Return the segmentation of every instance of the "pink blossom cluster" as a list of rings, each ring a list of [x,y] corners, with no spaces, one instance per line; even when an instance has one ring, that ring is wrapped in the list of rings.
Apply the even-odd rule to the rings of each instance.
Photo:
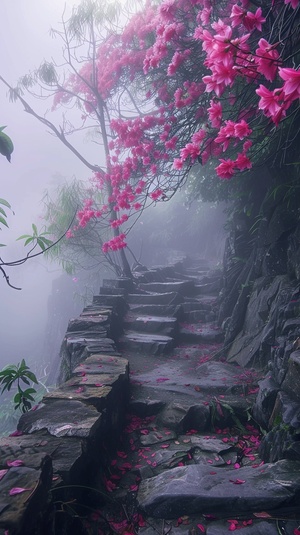
[[[125,242],[126,236],[124,233],[122,233],[118,235],[110,239],[110,240],[103,244],[102,249],[103,253],[108,253],[109,251],[113,252],[126,247],[127,245],[126,240]]]
[[[250,170],[254,162],[256,143],[266,128],[279,128],[299,108],[300,88],[300,71],[297,65],[285,60],[286,44],[270,26],[272,20],[287,17],[296,19],[300,0],[267,0],[260,8],[249,0],[231,0],[220,2],[213,0],[163,0],[159,6],[148,0],[142,10],[132,16],[122,31],[112,33],[97,47],[96,60],[82,64],[78,77],[72,73],[64,86],[65,91],[60,87],[55,97],[54,105],[70,103],[74,94],[79,94],[85,117],[93,120],[97,117],[99,102],[103,102],[103,108],[109,140],[106,157],[106,171],[94,174],[94,180],[107,197],[107,205],[97,211],[89,201],[78,213],[78,227],[85,227],[92,218],[105,217],[116,235],[102,247],[105,253],[126,247],[124,224],[146,204],[147,199],[151,202],[165,199],[175,190],[184,175],[195,162],[215,161],[216,174],[223,179],[229,179],[237,173]],[[113,217],[107,217],[107,211],[113,212]]]

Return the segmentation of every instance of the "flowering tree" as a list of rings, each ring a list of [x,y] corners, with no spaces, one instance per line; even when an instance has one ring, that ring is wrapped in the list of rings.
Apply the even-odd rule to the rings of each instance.
[[[99,207],[91,195],[78,213],[78,223],[69,236],[79,227],[85,227],[92,220],[101,219],[113,235],[102,244],[103,254],[120,252],[123,269],[127,275],[130,269],[125,255],[126,236],[143,209],[151,203],[168,200],[184,182],[192,166],[197,163],[214,165],[216,174],[222,179],[231,179],[235,174],[248,172],[254,165],[270,161],[279,166],[293,162],[294,148],[299,140],[299,101],[300,93],[299,48],[299,0],[172,0],[136,2],[134,14],[107,4],[105,11],[96,0],[84,0],[69,19],[63,19],[62,30],[53,32],[63,41],[63,64],[45,63],[33,75],[22,77],[18,89],[12,89],[12,95],[23,103],[26,109],[53,130],[59,139],[91,169],[93,184],[104,192],[106,201]],[[37,83],[42,98],[51,94],[53,98],[53,110],[63,107],[63,123],[58,128],[47,118],[38,116],[23,98],[19,89],[34,91]],[[81,128],[92,128],[104,147],[104,158],[98,153],[98,164],[92,164],[69,142],[68,136]],[[78,110],[78,123],[71,122],[67,109]]]

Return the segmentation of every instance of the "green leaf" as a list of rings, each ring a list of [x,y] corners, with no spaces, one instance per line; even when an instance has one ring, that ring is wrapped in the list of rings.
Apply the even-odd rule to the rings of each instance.
[[[34,239],[35,238],[31,237],[29,238],[25,241],[24,246],[25,246],[34,241]]]
[[[29,369],[27,365],[26,364],[24,357],[19,365],[19,370],[22,370],[27,368],[28,369]]]
[[[23,393],[23,398],[27,399],[26,400],[28,399],[32,401],[35,401],[34,397],[32,395]]]
[[[43,250],[41,251],[44,251],[46,247],[42,240],[39,238],[37,238],[37,242],[38,246]]]
[[[29,388],[27,389],[23,392],[24,397],[25,396],[27,396],[32,394],[36,394],[36,390],[33,388]]]
[[[22,375],[20,379],[25,383],[28,385],[30,384],[29,380],[28,380],[25,375],[26,374]]]
[[[8,227],[8,225],[5,219],[1,216],[0,217],[0,223],[1,223],[7,227]]]
[[[32,236],[28,234],[24,235],[23,235],[17,238],[16,241],[23,239],[30,238],[32,238]]]
[[[16,402],[16,404],[21,402],[22,398],[22,394],[19,392],[14,396],[13,400],[15,404]]]
[[[33,372],[29,371],[27,371],[26,374],[27,377],[33,382],[37,384],[38,384],[38,381],[35,374]]]
[[[0,204],[1,204],[7,207],[7,208],[11,208],[11,206],[5,199],[1,198],[0,199]]]
[[[2,213],[6,218],[7,216],[7,215],[3,208],[0,207],[0,213]]]
[[[0,247],[5,247],[7,245],[5,244],[0,244]]]
[[[38,231],[36,226],[33,222],[32,227],[35,237],[36,236],[38,235]]]
[[[11,153],[13,152],[14,148],[12,141],[9,136],[8,136],[2,131],[0,131],[0,154],[4,155],[10,162],[11,158]]]
[[[48,246],[52,245],[53,241],[46,238],[40,236],[39,239],[43,241],[46,246]]]

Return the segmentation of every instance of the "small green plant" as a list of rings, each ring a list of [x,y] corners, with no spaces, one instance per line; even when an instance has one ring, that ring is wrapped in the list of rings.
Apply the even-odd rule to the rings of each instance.
[[[11,364],[7,366],[0,371],[0,384],[2,387],[1,395],[5,390],[10,391],[13,386],[17,385],[17,392],[13,399],[15,406],[15,410],[19,408],[24,413],[30,410],[35,399],[32,395],[36,394],[36,390],[30,386],[30,382],[37,384],[39,383],[35,375],[27,365],[23,358],[20,364],[14,365]],[[29,386],[29,387],[24,390],[21,386],[22,382]]]
[[[50,247],[53,243],[53,241],[45,237],[45,236],[51,234],[48,232],[43,232],[39,233],[37,228],[35,224],[32,224],[33,235],[27,234],[23,235],[16,239],[18,240],[25,239],[24,246],[31,244],[34,249],[37,244],[40,247],[42,251],[44,251]]]

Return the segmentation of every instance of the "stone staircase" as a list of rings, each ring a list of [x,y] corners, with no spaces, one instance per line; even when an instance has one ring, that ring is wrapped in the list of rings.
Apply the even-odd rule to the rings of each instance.
[[[120,339],[122,356],[129,360],[131,384],[131,397],[126,427],[117,451],[111,461],[110,477],[107,489],[123,509],[105,507],[100,511],[117,533],[139,533],[143,535],[168,534],[222,535],[241,528],[246,535],[292,535],[298,524],[295,519],[300,492],[300,464],[290,460],[283,460],[273,464],[264,464],[259,455],[260,429],[249,419],[257,388],[259,373],[229,364],[222,358],[221,343],[224,335],[216,323],[218,305],[217,298],[220,287],[220,274],[216,271],[208,272],[201,265],[181,269],[179,274],[169,272],[165,278],[162,269],[156,282],[152,271],[148,282],[147,272],[138,274],[141,280],[134,294],[130,293],[127,298],[129,308],[124,321],[125,332]]]
[[[27,465],[34,462],[33,449],[39,449],[36,439],[53,459],[54,472],[59,474],[59,480],[52,483],[57,492],[66,485],[86,485],[81,493],[58,494],[64,515],[71,520],[58,522],[54,532],[43,526],[42,534],[117,535],[223,535],[242,528],[244,535],[299,535],[300,462],[291,458],[265,464],[260,456],[261,430],[252,419],[252,409],[258,389],[259,371],[228,363],[222,352],[223,333],[216,323],[221,274],[197,258],[191,264],[183,261],[171,267],[146,270],[138,273],[134,283],[129,279],[105,280],[100,293],[78,319],[70,323],[65,341],[66,363],[72,354],[68,380],[52,394],[45,396],[43,408],[23,416],[18,429],[31,434],[15,438],[14,458],[29,445]],[[64,402],[71,397],[69,414],[64,413]],[[109,311],[110,323],[106,324],[105,311]],[[65,455],[65,460],[56,455],[57,449]],[[51,429],[54,411],[56,428]],[[118,435],[123,421],[123,431]],[[71,422],[66,426],[64,418]]]

